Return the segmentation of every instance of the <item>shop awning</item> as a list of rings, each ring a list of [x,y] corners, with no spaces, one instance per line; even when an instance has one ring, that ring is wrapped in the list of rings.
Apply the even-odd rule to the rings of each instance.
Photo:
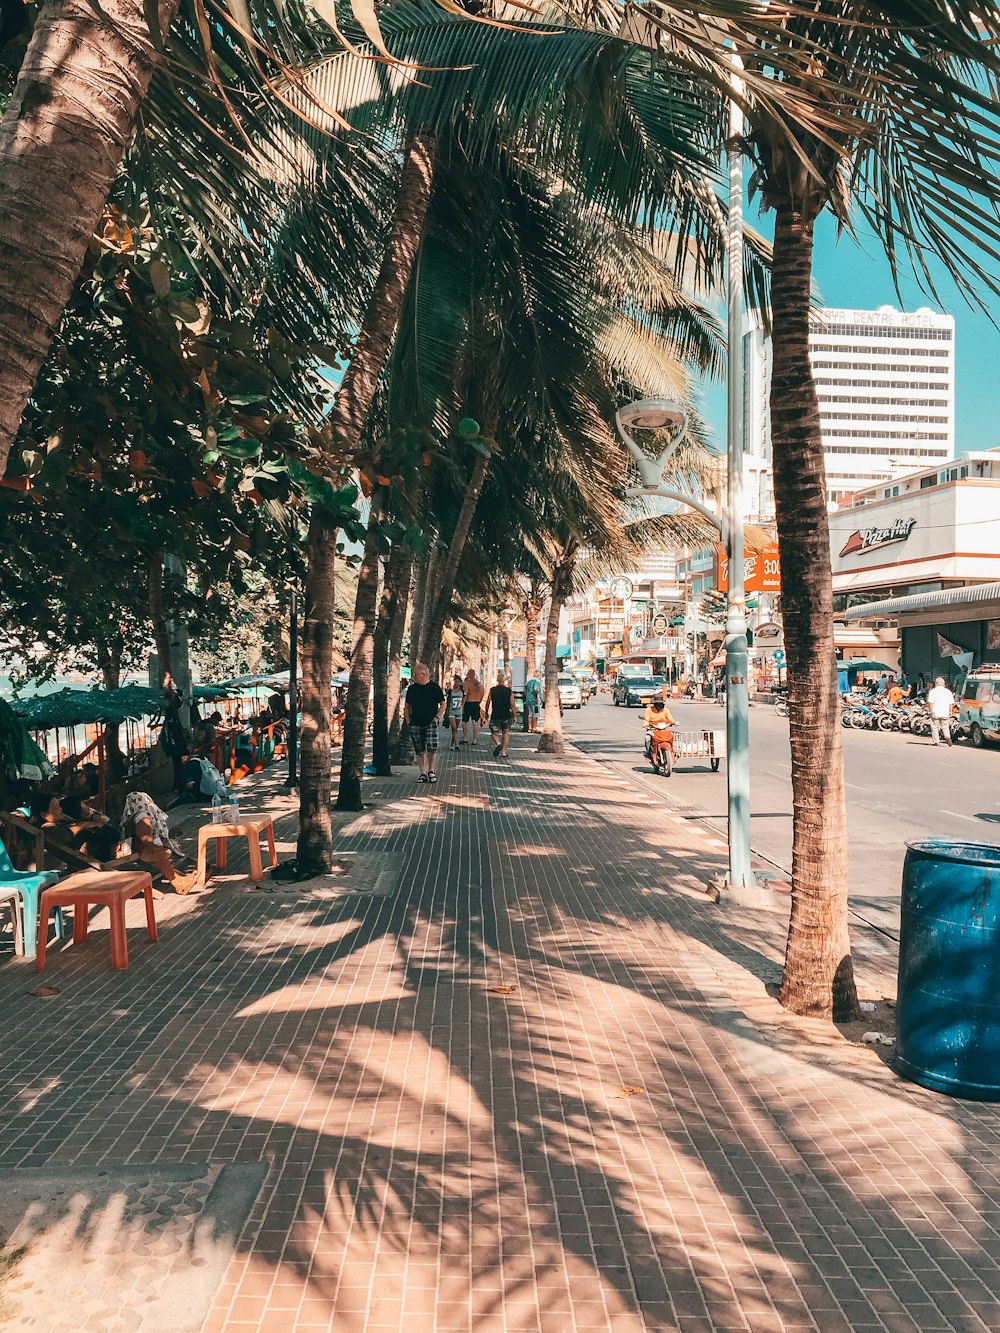
[[[850,608],[839,617],[845,621],[854,621],[885,617],[902,613],[994,602],[1000,602],[1000,581],[907,595],[869,603]]]

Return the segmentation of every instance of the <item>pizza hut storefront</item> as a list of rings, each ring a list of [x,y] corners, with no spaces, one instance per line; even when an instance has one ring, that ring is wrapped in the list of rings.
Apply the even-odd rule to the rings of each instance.
[[[910,678],[942,676],[954,681],[972,653],[972,665],[1000,660],[1000,481],[975,478],[950,479],[944,470],[939,477],[923,473],[920,488],[897,487],[901,493],[830,514],[835,618],[850,627],[865,626],[888,635],[899,629],[902,671]]]

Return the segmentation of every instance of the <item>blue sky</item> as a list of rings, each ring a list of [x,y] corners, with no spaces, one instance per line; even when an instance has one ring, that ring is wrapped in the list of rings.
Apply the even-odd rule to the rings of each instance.
[[[970,309],[945,274],[940,278],[938,302],[925,295],[914,280],[902,282],[902,301],[896,296],[890,269],[876,238],[868,233],[855,240],[845,235],[838,240],[833,219],[826,215],[818,223],[813,275],[824,306],[871,309],[886,303],[911,312],[922,305],[953,315],[956,322],[956,453],[1000,446],[1000,333],[985,313]],[[725,390],[715,384],[707,391],[705,407],[720,446],[725,447]],[[992,315],[1000,323],[1000,302],[993,300]],[[765,220],[761,230],[771,231]]]

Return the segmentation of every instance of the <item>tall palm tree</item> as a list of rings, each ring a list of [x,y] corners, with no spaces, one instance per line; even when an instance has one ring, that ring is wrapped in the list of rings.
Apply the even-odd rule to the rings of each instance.
[[[996,169],[1000,146],[995,94],[1000,73],[1000,11],[968,0],[824,0],[805,7],[765,7],[776,26],[749,39],[707,8],[703,33],[729,58],[739,56],[744,86],[733,89],[747,119],[747,133],[737,145],[753,160],[751,187],[775,215],[771,316],[773,355],[771,414],[775,499],[782,570],[783,614],[788,660],[793,799],[793,904],[780,1000],[797,1013],[848,1016],[858,1012],[847,922],[846,812],[832,632],[832,586],[822,436],[808,348],[814,225],[825,208],[833,212],[846,231],[857,213],[881,236],[895,272],[906,259],[933,296],[932,256],[938,259],[971,301],[981,303],[1000,288],[1000,181]],[[656,6],[630,5],[626,26],[640,41],[671,43],[672,22]],[[623,23],[619,7],[571,3],[568,8],[581,24],[616,29]]]
[[[714,108],[680,80],[661,103],[637,96],[629,81],[631,53],[619,43],[595,43],[593,34],[566,32],[558,44],[517,34],[518,63],[504,79],[499,113],[465,73],[442,73],[432,86],[410,89],[377,108],[383,134],[397,122],[413,138],[434,136],[436,161],[407,265],[390,264],[400,301],[387,301],[379,285],[373,291],[346,375],[353,375],[371,319],[384,331],[381,361],[364,373],[371,392],[346,444],[356,461],[389,343],[396,343],[386,373],[387,426],[401,428],[415,418],[427,431],[449,429],[461,402],[488,418],[486,439],[470,439],[478,453],[446,546],[432,545],[429,558],[440,563],[433,578],[425,575],[417,635],[417,655],[436,658],[453,586],[490,461],[492,420],[510,428],[498,396],[500,386],[517,385],[525,394],[514,407],[516,423],[541,408],[569,420],[582,409],[606,416],[610,401],[589,404],[582,386],[590,372],[596,328],[620,351],[623,320],[598,316],[582,290],[594,286],[579,255],[595,256],[600,207],[621,209],[630,189],[634,209],[652,178],[673,189],[675,177],[704,168],[700,145]],[[373,534],[363,562],[348,699],[338,809],[359,809],[376,606],[377,553]],[[424,6],[406,5],[383,16],[396,48],[422,64],[450,68],[486,40],[462,21],[445,21]],[[329,860],[329,826],[316,815],[327,793],[312,786],[324,759],[325,725],[310,727],[303,773],[300,860]],[[370,79],[370,69],[349,56],[339,56],[314,72],[326,101],[357,97],[356,81]],[[620,135],[642,122],[649,140],[646,156],[620,174]],[[592,101],[608,82],[622,85],[622,115],[593,114]],[[680,233],[690,233],[694,249],[720,254],[718,236],[705,245],[685,194]],[[575,225],[568,181],[575,173],[587,192],[579,201],[585,222]],[[509,47],[514,38],[507,31],[488,30],[493,48]],[[673,267],[683,267],[687,252],[678,245]],[[609,264],[594,265],[608,288]],[[645,258],[645,268],[666,267],[663,259]],[[307,635],[303,656],[308,664],[313,648]],[[633,343],[643,335],[633,319]],[[596,290],[609,307],[610,291]],[[608,167],[595,173],[595,157]],[[304,711],[313,697],[305,688]]]
[[[1000,289],[997,250],[1000,243],[1000,179],[995,171],[1000,140],[995,101],[1000,23],[997,9],[949,0],[899,4],[837,3],[787,17],[786,32],[801,53],[802,66],[822,58],[841,92],[813,134],[776,122],[749,98],[747,148],[756,168],[752,182],[775,215],[772,273],[772,358],[771,417],[776,515],[781,556],[783,621],[788,665],[793,797],[792,910],[780,999],[796,1013],[853,1016],[857,1011],[847,923],[847,826],[832,621],[832,580],[822,433],[809,350],[809,316],[814,224],[828,207],[848,226],[852,203],[883,238],[894,268],[906,252],[932,287],[926,258],[935,253],[975,301]],[[755,73],[766,68],[767,50],[751,43],[742,54]]]

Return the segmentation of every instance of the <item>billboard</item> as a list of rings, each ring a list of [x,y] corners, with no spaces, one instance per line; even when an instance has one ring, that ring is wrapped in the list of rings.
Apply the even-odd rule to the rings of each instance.
[[[779,551],[776,544],[759,551],[746,551],[744,558],[745,593],[780,592],[780,576]],[[728,591],[728,557],[722,544],[717,547],[718,555],[718,588],[722,591]]]

